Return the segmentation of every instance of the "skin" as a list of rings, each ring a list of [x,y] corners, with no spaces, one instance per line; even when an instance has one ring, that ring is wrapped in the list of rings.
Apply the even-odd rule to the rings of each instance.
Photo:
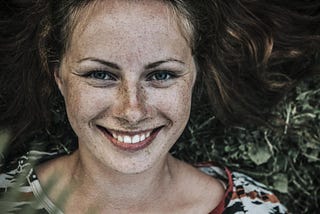
[[[81,213],[92,210],[102,213],[162,213],[166,212],[183,213],[208,213],[219,203],[224,193],[224,189],[219,182],[171,156],[168,152],[181,134],[189,118],[192,92],[196,77],[196,70],[190,47],[179,27],[172,12],[164,3],[149,0],[133,2],[109,0],[100,2],[83,10],[82,15],[76,18],[76,26],[73,32],[70,43],[59,68],[55,74],[57,83],[65,101],[69,120],[79,139],[79,149],[71,155],[56,159],[40,166],[37,171],[40,182],[46,184],[51,174],[62,175],[57,182],[56,188],[48,194],[52,201],[57,202],[65,213]],[[154,130],[160,128],[147,146],[137,149],[125,149],[115,146],[106,135],[105,130],[112,132],[142,133],[146,130]],[[70,194],[65,204],[58,203],[58,196],[67,188]]]

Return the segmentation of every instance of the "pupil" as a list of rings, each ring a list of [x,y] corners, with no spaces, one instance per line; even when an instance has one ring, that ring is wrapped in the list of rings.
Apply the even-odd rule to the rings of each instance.
[[[156,79],[161,80],[162,80],[166,79],[167,75],[168,74],[163,73],[159,73],[157,74],[156,75]]]
[[[105,73],[100,71],[101,72],[95,72],[94,77],[100,79],[104,79],[105,77]]]

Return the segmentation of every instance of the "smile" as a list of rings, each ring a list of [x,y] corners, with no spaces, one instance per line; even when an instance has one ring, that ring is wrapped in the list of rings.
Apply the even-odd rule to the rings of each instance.
[[[133,136],[121,134],[121,133],[114,131],[110,131],[111,135],[120,142],[126,143],[130,143],[133,144],[138,143],[143,141],[151,135],[152,131],[148,131],[143,133],[133,135]]]
[[[112,144],[119,148],[123,150],[131,151],[135,151],[140,150],[145,148],[152,143],[154,139],[157,135],[162,127],[159,127],[154,129],[142,131],[132,132],[120,131],[112,130],[105,128],[101,126],[98,126],[99,130],[110,140]]]

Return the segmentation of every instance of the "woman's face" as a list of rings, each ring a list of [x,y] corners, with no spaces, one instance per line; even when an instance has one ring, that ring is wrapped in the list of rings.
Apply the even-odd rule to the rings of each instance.
[[[69,46],[61,63],[60,69],[56,74],[56,80],[64,97],[69,120],[79,139],[79,153],[98,161],[103,165],[123,173],[136,173],[144,171],[165,159],[169,150],[181,134],[188,120],[190,111],[192,91],[196,76],[196,70],[190,47],[177,23],[177,19],[167,5],[158,1],[145,0],[133,2],[121,0],[111,0],[107,1],[97,1],[96,5],[83,9],[75,19],[76,23]]]

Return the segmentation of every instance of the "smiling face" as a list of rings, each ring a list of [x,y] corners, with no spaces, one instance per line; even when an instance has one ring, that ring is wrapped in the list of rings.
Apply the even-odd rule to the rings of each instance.
[[[110,0],[111,1],[99,1],[83,10],[74,20],[78,23],[75,27],[68,47],[61,63],[60,69],[56,74],[56,80],[65,100],[69,120],[79,139],[79,150],[80,154],[90,157],[107,167],[123,173],[137,173],[146,170],[167,157],[169,150],[182,133],[189,118],[191,102],[192,90],[196,76],[196,70],[190,47],[177,22],[177,18],[169,7],[164,2],[147,0],[134,2]]]

